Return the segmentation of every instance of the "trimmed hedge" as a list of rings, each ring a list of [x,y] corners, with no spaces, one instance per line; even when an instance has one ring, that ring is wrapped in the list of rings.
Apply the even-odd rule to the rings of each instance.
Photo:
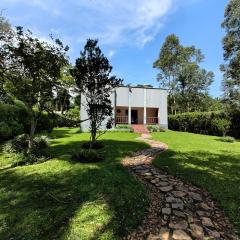
[[[210,135],[223,136],[225,131],[227,131],[227,134],[236,137],[240,137],[240,114],[235,112],[235,113],[229,115],[223,112],[191,112],[193,113],[188,113],[173,115],[169,115],[169,129],[177,131],[191,132],[194,133]]]

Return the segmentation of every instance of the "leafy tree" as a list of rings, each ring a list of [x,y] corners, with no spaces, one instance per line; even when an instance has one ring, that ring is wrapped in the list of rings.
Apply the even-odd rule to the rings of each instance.
[[[0,101],[3,102],[11,103],[12,102],[10,97],[6,92],[3,87],[4,78],[4,74],[6,65],[5,64],[7,61],[7,52],[5,48],[4,50],[4,46],[6,42],[10,43],[10,37],[11,39],[13,32],[10,24],[3,16],[1,12],[0,17]]]
[[[172,103],[171,106],[171,112],[176,114],[176,102],[175,95],[177,88],[177,79],[179,68],[181,61],[180,56],[181,48],[179,39],[176,35],[172,34],[167,37],[160,51],[159,58],[154,62],[153,67],[159,69],[160,71],[157,76],[158,81],[160,81],[160,86],[165,87],[169,89],[169,99]]]
[[[201,105],[205,95],[208,93],[208,87],[212,84],[214,76],[213,72],[209,72],[204,69],[202,69],[195,63],[186,63],[181,70],[178,77],[179,86],[179,90],[181,93],[182,98],[181,103],[183,112],[188,112],[192,111],[197,110],[198,106]]]
[[[54,98],[54,103],[57,110],[61,111],[61,114],[64,114],[64,110],[65,111],[69,110],[70,106],[71,92],[74,92],[74,85],[75,83],[70,71],[72,67],[71,65],[67,65],[61,69],[60,77],[59,81],[60,80],[61,85],[58,86],[57,91],[56,89],[57,95],[55,99]]]
[[[57,111],[58,110],[62,113],[60,114],[64,114],[64,110],[65,111],[69,110],[70,106],[70,100],[71,96],[66,88],[62,88],[58,89],[56,98],[54,100]]]
[[[231,105],[229,106],[240,108],[240,4],[239,0],[231,0],[225,10],[225,17],[222,27],[226,30],[226,35],[223,40],[224,55],[224,59],[226,62],[226,64],[221,66],[221,70],[223,71],[224,75],[223,85],[224,91],[224,97],[226,101]]]
[[[203,61],[204,57],[200,50],[193,46],[189,46],[185,47],[180,44],[179,38],[175,35],[169,35],[166,39],[160,51],[159,57],[152,66],[160,70],[160,71],[157,77],[158,81],[160,81],[160,86],[167,88],[169,91],[169,99],[170,113],[175,114],[179,111],[184,111],[182,112],[190,111],[196,107],[196,103],[201,102],[201,98],[208,90],[208,88],[212,82],[214,77],[213,73],[200,68],[199,64]]]
[[[98,41],[96,40],[88,39],[85,46],[83,51],[80,52],[80,57],[76,61],[75,67],[73,68],[72,73],[73,77],[75,78],[76,84],[82,97],[83,104],[86,109],[90,121],[91,143],[92,145],[97,139],[97,138],[105,132],[102,128],[103,121],[107,121],[107,128],[110,128],[112,124],[112,107],[110,97],[112,90],[120,85],[122,81],[115,76],[111,76],[112,67],[109,63],[108,59],[104,55],[101,50],[98,46]]]
[[[29,154],[33,146],[33,140],[38,118],[44,110],[50,110],[51,106],[50,102],[52,101],[54,91],[60,83],[59,80],[62,67],[67,64],[66,53],[69,47],[64,47],[60,40],[56,39],[55,44],[51,44],[41,41],[32,34],[29,30],[24,32],[22,27],[17,27],[15,35],[9,38],[12,41],[5,41],[4,43],[3,50],[8,53],[7,56],[7,60],[5,65],[4,80],[4,89],[8,92],[15,98],[22,101],[28,109],[31,115],[31,125],[28,150]]]

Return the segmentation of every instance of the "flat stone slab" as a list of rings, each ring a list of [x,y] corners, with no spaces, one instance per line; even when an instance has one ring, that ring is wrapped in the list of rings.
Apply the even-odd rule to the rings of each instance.
[[[161,187],[158,188],[163,192],[168,192],[172,190],[173,188],[170,184],[169,186]]]
[[[185,231],[181,230],[175,230],[173,233],[172,239],[177,240],[192,240],[192,239]]]

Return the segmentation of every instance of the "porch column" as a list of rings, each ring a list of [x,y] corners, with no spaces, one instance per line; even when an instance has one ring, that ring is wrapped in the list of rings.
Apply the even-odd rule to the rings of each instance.
[[[146,125],[147,123],[147,89],[144,89],[144,105],[143,103],[144,107],[144,111],[143,116],[144,114],[143,119],[143,124]]]
[[[158,108],[158,125],[160,125],[160,108]]]
[[[129,87],[128,101],[128,124],[131,125],[131,91],[132,91]]]

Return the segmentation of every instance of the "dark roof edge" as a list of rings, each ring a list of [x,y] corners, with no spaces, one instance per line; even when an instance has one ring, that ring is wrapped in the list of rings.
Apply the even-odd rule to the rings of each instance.
[[[122,87],[129,88],[133,88],[148,89],[152,89],[163,90],[168,91],[168,89],[163,88],[151,87],[147,87],[133,86],[121,85],[123,86],[119,86],[118,88]]]

